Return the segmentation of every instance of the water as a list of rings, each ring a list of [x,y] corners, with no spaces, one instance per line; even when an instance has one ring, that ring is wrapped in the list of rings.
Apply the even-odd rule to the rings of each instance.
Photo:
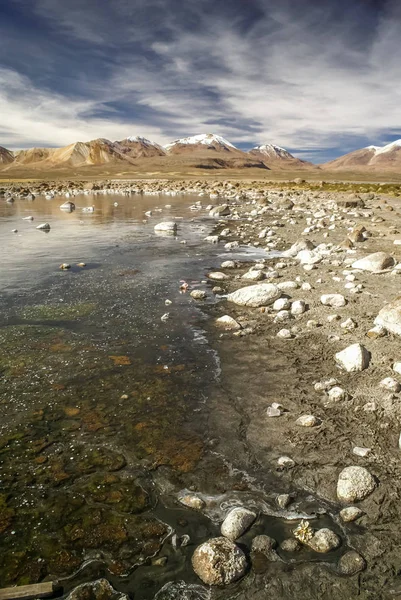
[[[244,474],[228,467],[231,461],[214,453],[208,436],[209,398],[219,386],[220,361],[204,335],[209,316],[182,288],[182,283],[209,290],[207,305],[216,302],[203,278],[225,258],[221,248],[204,242],[215,222],[190,208],[198,197],[101,195],[82,195],[73,199],[77,209],[70,213],[59,209],[64,199],[0,202],[0,546],[0,586],[32,583],[48,578],[62,582],[65,593],[79,583],[106,576],[118,590],[129,592],[137,600],[149,600],[167,583],[183,579],[193,585],[199,584],[189,561],[197,544],[219,534],[219,525],[227,508],[238,503],[256,507],[262,514],[252,533],[243,539],[248,545],[254,532],[269,532],[280,540],[291,534],[294,523],[283,521],[257,493],[231,492],[244,489]],[[183,489],[199,490],[213,508],[205,514],[182,507],[176,500]],[[175,218],[179,224],[178,236],[156,236],[154,224]],[[245,258],[259,258],[263,251],[250,249]],[[42,222],[50,222],[49,233],[35,229]],[[95,205],[94,213],[82,213],[82,207]],[[61,263],[70,263],[71,270],[59,270]],[[189,536],[189,543],[182,546],[183,536]],[[34,221],[22,220],[33,215]]]

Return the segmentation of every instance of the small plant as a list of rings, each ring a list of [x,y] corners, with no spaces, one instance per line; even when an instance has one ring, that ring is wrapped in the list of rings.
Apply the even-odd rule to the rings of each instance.
[[[305,543],[309,542],[312,539],[314,532],[308,521],[302,520],[293,532],[295,538],[299,540],[300,542]]]

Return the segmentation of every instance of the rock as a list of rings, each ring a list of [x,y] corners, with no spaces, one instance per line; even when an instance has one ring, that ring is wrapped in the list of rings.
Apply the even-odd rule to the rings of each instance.
[[[323,305],[327,305],[332,307],[335,308],[339,308],[345,306],[347,303],[347,301],[343,295],[339,294],[326,294],[321,296],[320,300]]]
[[[277,547],[277,541],[272,538],[266,535],[258,535],[252,540],[251,547],[252,552],[259,552],[264,554],[269,555],[271,551]]]
[[[375,339],[386,336],[387,332],[387,330],[383,327],[382,326],[376,325],[367,332],[367,336],[372,339]]]
[[[218,235],[210,235],[205,238],[204,237],[204,241],[215,244],[219,243],[220,239]]]
[[[343,575],[354,575],[362,571],[366,568],[366,562],[362,556],[355,551],[352,550],[344,554],[339,560],[338,564],[338,568],[339,572]]]
[[[161,320],[162,322],[166,322],[170,317],[170,313],[167,312],[162,315]]]
[[[257,307],[270,305],[281,296],[281,292],[276,285],[270,283],[258,284],[251,286],[247,286],[227,295],[227,300],[241,306]]]
[[[62,270],[67,270],[71,268],[71,265],[68,263],[63,263],[58,267]]]
[[[265,277],[265,273],[264,275],[263,271],[257,270],[251,270],[243,274],[241,278],[246,280],[257,281],[263,280]]]
[[[295,423],[300,426],[305,427],[313,427],[317,425],[318,425],[319,421],[318,420],[315,416],[311,415],[302,415],[297,419]]]
[[[281,509],[286,509],[291,502],[292,498],[290,494],[279,494],[276,499],[276,501],[278,505]]]
[[[46,222],[47,223],[43,223],[37,226],[36,229],[48,231],[51,229],[50,224]]]
[[[383,307],[379,312],[374,322],[375,325],[383,327],[387,330],[396,335],[401,335],[401,295],[394,300],[390,303]]]
[[[202,300],[206,298],[207,296],[206,292],[205,291],[196,289],[196,290],[191,291],[190,296],[195,299],[198,300]]]
[[[276,315],[274,319],[274,322],[281,322],[290,320],[292,315],[291,315],[290,311],[286,310],[280,310]]]
[[[278,311],[290,309],[291,305],[290,299],[286,298],[280,298],[274,302],[272,307],[274,311],[280,312]]]
[[[364,499],[373,492],[376,486],[376,483],[372,475],[365,468],[358,466],[352,466],[344,468],[339,475],[337,486],[337,496],[340,501],[347,502],[357,502]]]
[[[340,324],[340,326],[342,329],[351,330],[355,329],[357,327],[357,323],[351,318],[349,318],[344,321],[344,322]]]
[[[225,261],[221,264],[221,268],[236,268],[236,263],[234,261],[228,260],[229,261]]]
[[[391,377],[387,377],[381,381],[379,385],[383,388],[394,393],[398,393],[401,389],[401,387],[400,383],[393,378]]]
[[[354,195],[349,195],[349,196],[339,199],[336,200],[336,204],[338,208],[364,208],[365,205],[363,200],[358,196]]]
[[[266,416],[270,418],[271,417],[280,417],[282,413],[280,409],[272,406],[269,406],[266,411]]]
[[[241,578],[245,573],[247,566],[246,558],[242,550],[230,540],[224,537],[213,538],[197,547],[192,557],[192,565],[195,572],[202,581],[209,585],[227,585]]]
[[[303,250],[312,250],[316,247],[315,246],[310,240],[304,239],[306,240],[300,240],[295,243],[287,250],[283,252],[283,256],[288,257],[296,257],[299,252]]]
[[[277,286],[279,290],[284,291],[297,289],[300,287],[298,282],[294,281],[286,281],[284,282],[280,282]]]
[[[227,204],[223,204],[213,208],[209,211],[209,215],[213,217],[228,216],[230,213],[230,209],[228,205]]]
[[[354,455],[364,458],[365,457],[371,452],[371,448],[360,447],[356,446],[357,447],[354,447],[352,452],[353,452]]]
[[[200,585],[187,583],[182,581],[167,582],[157,593],[154,598],[154,600],[208,600],[210,594],[208,589]]]
[[[316,250],[302,250],[296,255],[296,259],[299,260],[302,265],[314,265],[320,263],[323,259],[322,255]]]
[[[355,506],[350,506],[352,507],[347,507],[341,510],[339,514],[343,522],[352,522],[359,518],[359,517],[363,515],[363,511],[357,507]]]
[[[377,273],[387,269],[395,265],[395,261],[393,257],[383,252],[376,252],[365,257],[357,261],[352,264],[352,268],[370,272]]]
[[[280,549],[286,552],[295,552],[300,551],[302,546],[298,540],[291,538],[282,541],[280,545]]]
[[[256,519],[256,514],[248,509],[241,507],[236,507],[229,512],[221,526],[221,534],[225,537],[233,541],[234,541],[243,535]]]
[[[226,330],[237,330],[241,329],[241,325],[234,319],[228,315],[224,315],[216,320],[216,325],[225,329]]]
[[[291,308],[291,313],[294,317],[295,316],[303,314],[306,310],[306,306],[305,302],[301,300],[297,300],[292,303]]]
[[[290,330],[286,329],[282,329],[277,333],[277,337],[284,339],[292,339],[293,336]]]
[[[314,533],[313,537],[308,541],[308,546],[316,552],[321,553],[327,553],[339,547],[341,543],[341,540],[334,532],[327,528],[322,528]]]
[[[177,232],[177,223],[173,222],[174,221],[171,221],[167,222],[162,222],[154,226],[154,230],[157,232],[162,232],[169,233],[173,235]]]
[[[352,229],[348,236],[351,241],[355,243],[357,243],[364,242],[366,238],[365,239],[364,233],[366,232],[366,228],[363,226],[357,226]]]
[[[65,600],[129,600],[127,595],[116,591],[106,579],[100,579],[92,582],[81,584],[72,590]]]
[[[220,281],[229,279],[229,276],[226,274],[222,272],[212,272],[208,274],[208,278],[214,280]]]
[[[395,362],[392,367],[393,371],[396,373],[401,375],[401,362]]]
[[[346,391],[342,388],[338,386],[334,386],[334,387],[330,389],[327,393],[330,400],[336,402],[340,401],[345,400],[349,397]]]
[[[314,384],[314,387],[315,391],[327,391],[331,388],[332,388],[338,384],[337,380],[333,378],[329,378],[331,379],[323,380]]]
[[[368,367],[370,362],[371,354],[365,347],[358,343],[355,343],[335,355],[335,359],[339,366],[349,372],[357,372],[362,371]]]
[[[195,495],[190,494],[186,494],[183,496],[179,497],[179,502],[184,505],[190,508],[197,510],[201,510],[205,507],[205,503],[202,499]]]
[[[294,467],[296,463],[295,462],[294,460],[287,456],[282,456],[278,459],[277,463],[279,467],[289,469]]]

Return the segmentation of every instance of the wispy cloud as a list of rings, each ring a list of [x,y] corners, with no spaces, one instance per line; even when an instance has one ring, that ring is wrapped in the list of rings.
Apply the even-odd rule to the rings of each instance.
[[[221,4],[208,0],[188,0],[185,4],[176,0],[116,0],[111,3],[104,0],[70,1],[67,5],[59,0],[14,0],[21,7],[28,11],[39,29],[19,41],[19,50],[15,46],[14,63],[9,59],[0,71],[0,109],[2,123],[0,144],[11,147],[30,145],[59,145],[96,137],[118,139],[137,132],[165,143],[173,137],[205,131],[216,131],[239,145],[273,142],[319,160],[370,143],[382,143],[401,135],[401,89],[398,84],[401,74],[401,7],[397,1],[357,0],[353,3],[304,0],[295,3],[288,0],[228,0]],[[46,31],[52,48],[48,57],[41,51],[33,72],[24,68],[23,53],[39,43]],[[6,33],[0,45],[13,42]]]

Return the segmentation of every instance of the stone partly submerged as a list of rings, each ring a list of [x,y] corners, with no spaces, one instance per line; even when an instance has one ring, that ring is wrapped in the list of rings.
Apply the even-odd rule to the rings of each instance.
[[[177,231],[177,223],[173,221],[165,221],[167,222],[162,222],[155,225],[154,227],[154,231],[157,232],[175,235]]]
[[[233,541],[234,541],[244,534],[256,519],[256,515],[254,512],[242,507],[236,507],[229,512],[221,526],[221,534],[225,537]]]
[[[115,590],[106,579],[100,579],[89,583],[82,584],[73,589],[67,597],[66,600],[129,600],[128,596]]]
[[[382,308],[375,319],[374,324],[382,327],[396,335],[401,335],[401,296],[400,296]]]
[[[247,566],[247,561],[245,555],[241,549],[230,540],[224,537],[213,538],[197,547],[192,558],[192,565],[195,572],[202,581],[209,585],[227,585],[239,579],[245,574]]]
[[[227,300],[241,306],[257,307],[270,305],[282,295],[282,291],[275,285],[270,283],[264,283],[248,286],[240,289],[227,295]]]
[[[183,581],[179,581],[175,582],[170,582],[164,585],[155,596],[154,600],[209,600],[210,596],[209,590],[203,586],[195,584],[190,584]]]
[[[374,273],[378,273],[385,270],[389,269],[395,265],[395,261],[393,257],[389,255],[384,252],[376,252],[356,261],[352,264],[352,268],[370,272]]]
[[[47,223],[43,223],[37,226],[36,229],[40,230],[49,231],[51,228],[50,224],[46,222]]]

